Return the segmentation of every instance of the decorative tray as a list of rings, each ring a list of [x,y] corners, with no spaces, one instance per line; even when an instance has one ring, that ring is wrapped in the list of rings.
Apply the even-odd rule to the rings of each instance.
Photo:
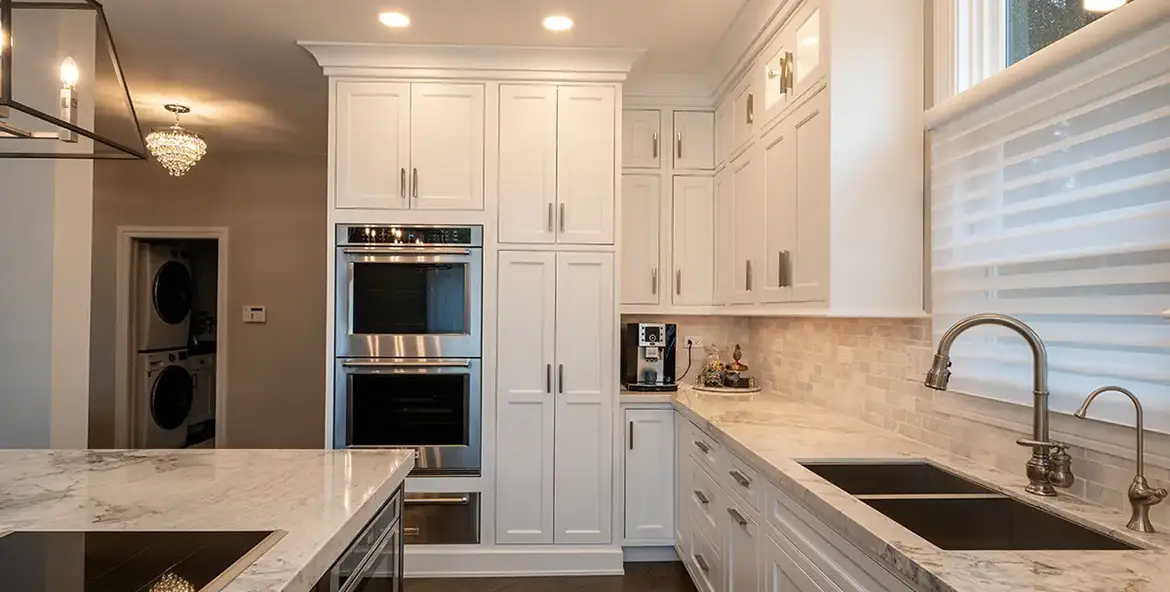
[[[700,385],[693,385],[692,388],[694,391],[724,395],[737,395],[752,394],[761,392],[762,388],[758,386],[754,387],[711,387]]]

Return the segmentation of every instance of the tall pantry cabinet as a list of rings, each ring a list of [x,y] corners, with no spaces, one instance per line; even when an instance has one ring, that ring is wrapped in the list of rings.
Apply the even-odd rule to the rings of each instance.
[[[615,234],[619,189],[616,164],[619,95],[614,85],[500,84],[499,236],[497,313],[498,338],[495,544],[615,544],[613,498],[614,442],[617,407],[616,342],[617,314]]]

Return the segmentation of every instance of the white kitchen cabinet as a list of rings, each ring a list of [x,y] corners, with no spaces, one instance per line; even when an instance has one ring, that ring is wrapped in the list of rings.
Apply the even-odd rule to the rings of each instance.
[[[411,130],[412,208],[478,210],[483,208],[484,116],[484,86],[479,84],[437,83],[412,83],[411,88]]]
[[[555,542],[579,544],[609,543],[611,539],[612,493],[612,454],[614,415],[614,332],[615,326],[613,253],[559,253],[557,257],[556,292],[556,419],[554,485],[555,497],[554,512]]]
[[[483,210],[484,90],[483,84],[371,82],[339,81],[336,90],[335,184],[337,208]]]
[[[689,555],[685,543],[688,535],[686,526],[690,521],[684,518],[689,516],[686,504],[691,491],[688,467],[689,462],[686,444],[689,444],[690,423],[682,414],[676,411],[674,415],[674,426],[675,440],[673,452],[674,456],[674,503],[675,545],[679,556],[685,560]]]
[[[498,324],[503,328],[498,346],[497,413],[496,543],[608,544],[612,539],[612,467],[615,388],[613,331],[615,318],[613,253],[559,253],[524,251],[501,251],[499,255],[499,285]]]
[[[714,114],[710,112],[686,111],[675,111],[673,120],[675,137],[673,150],[675,170],[710,170],[714,168],[715,133],[714,128]]]
[[[732,151],[731,158],[735,158],[740,152],[748,147],[754,140],[756,130],[755,119],[757,105],[755,98],[757,93],[754,68],[750,68],[733,90],[731,98],[732,111],[730,115],[732,122]]]
[[[673,204],[673,278],[672,300],[675,305],[713,305],[714,291],[714,224],[715,220],[714,201],[714,178],[707,177],[675,176],[674,181]]]
[[[615,94],[613,86],[562,86],[558,88],[557,165],[558,225],[558,242],[577,244],[613,244],[616,182],[614,157],[615,145]]]
[[[499,234],[501,243],[613,244],[615,209],[615,102],[613,86],[500,85]]]
[[[714,302],[718,305],[730,304],[733,281],[733,268],[731,261],[732,243],[734,239],[734,210],[732,206],[734,201],[731,167],[726,167],[714,176],[715,264],[715,287]]]
[[[730,195],[728,202],[730,217],[733,225],[729,239],[730,250],[728,258],[720,263],[731,266],[731,286],[729,298],[732,304],[753,304],[756,300],[759,277],[758,261],[762,228],[760,184],[760,156],[756,150],[749,149],[731,163]]]
[[[555,85],[507,85],[500,85],[499,120],[499,241],[506,243],[552,243],[556,241],[555,211],[557,199],[556,175],[557,149],[557,89]]]
[[[622,207],[621,278],[622,305],[659,305],[662,280],[659,267],[660,255],[660,235],[661,179],[659,175],[627,174],[623,176]]]
[[[762,140],[763,152],[763,192],[764,250],[763,259],[765,263],[763,272],[760,302],[765,303],[783,303],[792,301],[792,290],[785,278],[786,262],[795,250],[795,238],[798,230],[795,215],[797,208],[797,184],[795,178],[796,160],[795,139],[792,126],[779,125],[772,129]]]
[[[765,535],[763,539],[763,547],[761,557],[763,565],[763,592],[829,592],[820,587],[770,535]],[[787,545],[791,543],[781,538]]]
[[[670,545],[674,540],[674,410],[668,409],[626,409],[625,414],[626,433],[625,444],[625,538],[628,544],[647,544]]]
[[[408,171],[410,156],[410,83],[393,83],[341,81],[336,86],[335,190],[337,208],[408,209]]]
[[[553,379],[555,359],[556,287],[556,253],[528,251],[501,251],[499,255],[499,297],[497,311],[498,325],[508,329],[500,334],[497,355],[497,431],[496,480],[496,543],[553,543],[555,401]]]
[[[727,574],[727,584],[725,592],[759,592],[761,575],[759,556],[759,547],[760,527],[757,521],[751,517],[745,506],[734,501],[734,496],[727,496],[724,508],[729,517],[724,523],[725,527],[724,533],[723,564]]]
[[[807,0],[794,15],[786,27],[792,40],[793,62],[789,93],[796,101],[825,77],[827,60],[823,53],[823,48],[828,46],[828,21],[822,17],[821,0]]]
[[[733,122],[731,117],[734,101],[728,99],[721,102],[715,110],[715,165],[717,169],[725,166],[730,159],[733,148],[734,136]]]
[[[625,110],[622,114],[622,147],[623,167],[656,169],[660,167],[661,139],[661,113],[656,110]]]

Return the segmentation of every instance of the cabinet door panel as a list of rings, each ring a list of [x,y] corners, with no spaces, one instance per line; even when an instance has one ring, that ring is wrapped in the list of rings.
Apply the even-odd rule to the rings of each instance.
[[[609,253],[561,253],[557,255],[556,351],[557,369],[555,459],[555,543],[603,544],[611,542],[612,518],[612,451],[616,378],[613,371],[615,318],[613,275],[613,255]]]
[[[336,89],[336,119],[335,194],[337,208],[407,209],[408,183],[404,181],[409,170],[410,132],[410,85],[402,83],[362,82],[338,82]]]
[[[796,160],[794,131],[790,125],[782,123],[770,132],[764,140],[763,189],[764,250],[762,256],[764,263],[761,275],[761,301],[765,303],[781,303],[790,301],[792,292],[787,276],[788,264],[792,259],[796,241],[796,182],[795,178]]]
[[[625,110],[623,114],[622,152],[623,166],[631,168],[659,168],[660,162],[661,147],[670,143],[661,141],[661,121],[660,112],[656,110]]]
[[[795,162],[794,172],[796,201],[795,222],[796,243],[789,270],[792,300],[796,302],[827,301],[829,280],[830,184],[829,106],[827,90],[822,92],[792,112]]]
[[[725,532],[724,563],[727,576],[726,592],[760,592],[760,580],[761,572],[758,561],[760,528],[756,521],[749,517],[744,507],[730,501],[730,495],[725,509],[730,518],[725,521],[726,528]]]
[[[733,109],[734,99],[723,100],[715,112],[715,163],[717,168],[725,164],[730,160],[732,151],[734,147],[734,129],[731,115]]]
[[[498,336],[497,412],[496,543],[552,543],[554,539],[554,447],[555,397],[553,393],[555,338],[556,261],[554,253],[501,251],[499,255],[498,326],[507,329]]]
[[[557,121],[557,88],[551,85],[501,85],[499,112],[499,241],[506,243],[554,243],[556,237]]]
[[[757,177],[759,173],[759,157],[754,149],[750,149],[732,162],[732,218],[734,222],[734,234],[731,240],[730,264],[732,268],[731,302],[735,304],[749,304],[755,302],[760,279],[760,271],[757,264],[757,253],[762,225],[759,204],[759,185]]]
[[[579,87],[563,86],[558,88],[558,148],[557,169],[558,221],[558,242],[578,244],[612,244],[614,239],[615,177],[614,165],[615,135],[615,100],[613,87]]]
[[[709,170],[714,167],[714,114],[709,112],[675,111],[674,116],[674,130],[675,136],[672,152],[674,156],[674,169],[690,169]]]
[[[765,535],[763,539],[763,564],[764,592],[824,592],[823,588],[810,578],[772,537],[776,535]]]
[[[679,176],[674,179],[673,214],[673,254],[674,268],[672,297],[674,305],[709,305],[713,303],[714,291],[714,180],[710,177],[687,177]]]
[[[626,428],[625,479],[625,538],[629,540],[649,541],[654,540],[668,544],[673,541],[674,531],[674,457],[673,409],[649,410],[634,409],[625,411]]]
[[[621,247],[622,259],[621,276],[622,304],[658,305],[660,301],[661,286],[665,285],[659,269],[660,244],[661,178],[657,175],[624,175],[622,197],[622,240]]]
[[[828,30],[825,20],[821,17],[820,0],[807,2],[793,17],[787,29],[792,39],[794,61],[792,73],[792,85],[791,94],[793,99],[798,99],[825,77],[826,61],[823,51],[827,44],[826,34]]]
[[[411,166],[413,170],[412,207],[422,209],[448,209],[483,210],[484,86],[479,84],[415,83],[411,87]]]

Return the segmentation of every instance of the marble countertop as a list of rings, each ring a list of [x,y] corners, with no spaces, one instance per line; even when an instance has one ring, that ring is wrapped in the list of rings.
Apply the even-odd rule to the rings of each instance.
[[[287,534],[227,586],[223,592],[268,592],[299,591],[311,589],[414,468],[410,451],[250,450],[153,450],[135,451],[1,450],[0,455],[0,533],[23,530],[279,530]]]
[[[1124,529],[1129,514],[1088,503],[1066,495],[1045,499],[1022,493],[1027,481],[1022,472],[1013,474],[991,468],[814,405],[770,396],[747,402],[728,402],[683,389],[676,396],[675,407],[734,454],[750,464],[779,489],[793,498],[863,551],[925,592],[1170,592],[1170,536],[1163,534],[1144,535]],[[979,483],[1089,527],[1151,550],[1129,551],[943,551],[801,466],[794,460],[879,459],[923,458],[968,476]]]

